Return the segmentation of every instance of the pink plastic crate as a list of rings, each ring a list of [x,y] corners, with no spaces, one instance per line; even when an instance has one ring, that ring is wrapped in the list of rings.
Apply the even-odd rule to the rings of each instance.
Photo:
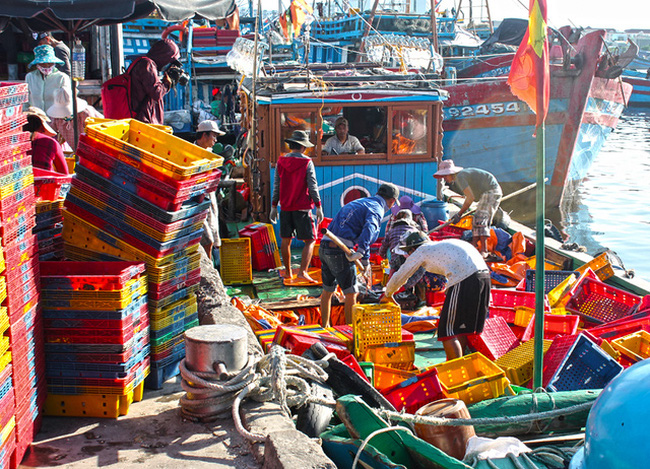
[[[468,342],[476,351],[480,352],[489,359],[495,360],[514,348],[519,344],[519,341],[503,317],[495,316],[486,319],[483,331],[479,334],[473,334],[468,336]]]
[[[640,297],[620,289],[613,287],[602,282],[589,277],[584,277],[575,288],[574,291],[565,308],[570,311],[580,315],[588,321],[601,324],[610,322],[630,315],[634,309],[641,301]]]
[[[382,393],[391,404],[399,411],[403,409],[409,413],[414,413],[422,406],[429,403],[446,397],[443,391],[436,368],[432,368],[409,379],[383,390]]]
[[[554,339],[557,335],[572,335],[576,333],[580,321],[580,317],[576,315],[559,315],[545,314],[544,319],[544,338],[550,340]],[[535,320],[535,315],[531,319],[522,336],[522,341],[528,341],[534,336]]]

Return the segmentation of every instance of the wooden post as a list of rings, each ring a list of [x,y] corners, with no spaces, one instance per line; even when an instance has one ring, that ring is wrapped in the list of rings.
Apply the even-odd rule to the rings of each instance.
[[[430,0],[431,10],[431,28],[432,36],[433,52],[439,53],[438,41],[437,30],[437,24],[435,8],[436,0]]]

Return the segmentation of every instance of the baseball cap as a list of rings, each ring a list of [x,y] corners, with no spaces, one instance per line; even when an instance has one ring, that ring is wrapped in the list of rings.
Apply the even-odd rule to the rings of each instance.
[[[377,191],[377,194],[387,199],[392,198],[396,199],[394,204],[399,205],[399,189],[394,184],[390,183],[385,183],[380,185]]]

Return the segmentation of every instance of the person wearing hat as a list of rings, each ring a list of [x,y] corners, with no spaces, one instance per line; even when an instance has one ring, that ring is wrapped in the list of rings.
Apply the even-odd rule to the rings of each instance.
[[[200,242],[210,259],[217,258],[213,255],[213,251],[221,246],[221,240],[219,230],[219,217],[218,202],[216,196],[216,191],[206,193],[210,201],[210,207],[208,210],[208,215],[203,224],[203,234]],[[199,123],[194,144],[206,150],[212,152],[219,136],[225,135],[225,132],[221,131],[217,123],[211,120],[207,120]]]
[[[343,206],[335,216],[328,226],[328,230],[352,250],[356,244],[357,250],[349,255],[345,253],[326,235],[322,238],[319,249],[322,270],[323,290],[321,297],[321,314],[323,327],[330,327],[331,309],[331,299],[337,287],[340,287],[344,295],[344,310],[346,324],[352,324],[352,308],[356,304],[358,291],[355,262],[358,259],[366,269],[365,276],[371,275],[369,262],[370,252],[370,247],[379,237],[381,221],[385,213],[395,205],[399,205],[399,189],[394,184],[384,183],[379,186],[376,195],[354,200]]]
[[[55,56],[64,62],[57,67],[61,72],[69,76],[71,72],[71,61],[70,59],[71,55],[70,50],[65,43],[54,38],[51,32],[42,32],[37,35],[38,45],[49,45],[53,47]]]
[[[393,206],[391,209],[391,217],[387,223],[386,230],[387,234],[389,232],[398,212],[402,210],[410,210],[412,221],[415,222],[421,231],[428,232],[428,226],[427,221],[419,206],[414,203],[411,197],[405,195],[400,197],[399,206]]]
[[[25,80],[28,85],[29,91],[29,105],[36,107],[42,110],[49,109],[54,103],[54,95],[57,90],[63,88],[71,89],[71,84],[69,76],[59,71],[57,67],[63,64],[63,61],[56,57],[54,53],[54,49],[49,45],[40,45],[34,48],[34,52],[35,58],[30,62],[29,67],[35,66],[37,68],[26,75]]]
[[[484,170],[476,168],[466,168],[455,166],[452,160],[444,160],[439,163],[438,170],[433,176],[438,179],[442,179],[448,184],[456,184],[465,196],[463,204],[457,213],[450,219],[451,223],[458,223],[463,215],[470,207],[473,202],[477,200],[477,207],[473,216],[472,229],[473,243],[479,250],[484,258],[489,256],[487,241],[490,236],[490,226],[500,203],[503,194],[496,178],[490,173]]]
[[[338,117],[335,122],[335,135],[329,138],[324,145],[322,150],[324,154],[331,154],[335,155],[346,154],[365,154],[365,149],[364,148],[356,137],[349,135],[348,119],[342,117]]]
[[[407,259],[386,285],[385,296],[379,301],[395,303],[394,295],[406,281],[421,268],[431,273],[445,276],[447,280],[446,296],[440,315],[437,336],[443,344],[447,360],[461,357],[467,341],[467,335],[481,333],[488,313],[491,285],[491,279],[488,267],[478,250],[469,243],[464,241],[453,239],[432,242],[424,232],[416,231],[405,236],[399,248],[406,253]]]
[[[54,103],[51,107],[47,109],[47,114],[51,120],[51,127],[58,132],[61,139],[69,144],[73,149],[77,149],[78,140],[74,141],[73,105],[71,97],[71,92],[69,88],[61,88],[55,91],[54,98]],[[103,118],[103,115],[90,105],[83,99],[77,98],[77,120],[79,132],[83,132],[86,121],[89,117],[94,118]]]
[[[308,275],[308,268],[310,264],[316,239],[315,226],[311,210],[316,206],[316,226],[323,222],[323,214],[314,165],[310,157],[304,154],[305,150],[314,146],[310,141],[308,131],[296,130],[285,141],[288,145],[291,152],[280,157],[276,166],[275,171],[271,211],[269,217],[270,221],[275,224],[278,218],[278,205],[282,208],[280,217],[281,252],[284,269],[284,278],[294,278],[291,266],[291,243],[294,235],[304,242],[301,259],[301,264],[297,276],[310,282],[317,283]]]
[[[65,174],[69,174],[68,168],[62,148],[58,141],[55,139],[56,133],[49,125],[50,120],[42,109],[33,107],[29,107],[25,114],[27,117],[27,122],[23,127],[23,131],[31,133],[30,138],[32,142],[32,164],[34,167]]]
[[[212,100],[210,104],[212,116],[213,114],[217,119],[221,119],[221,109],[222,105],[221,96],[221,92],[219,88],[215,87],[212,92]]]

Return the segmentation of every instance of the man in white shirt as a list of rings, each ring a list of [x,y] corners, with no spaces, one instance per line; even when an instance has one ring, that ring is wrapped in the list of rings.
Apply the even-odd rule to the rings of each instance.
[[[336,134],[327,140],[322,150],[324,154],[340,155],[341,154],[365,154],[365,150],[364,148],[356,137],[349,135],[348,130],[349,132],[348,120],[343,117],[338,117],[335,122],[335,130]]]
[[[446,298],[441,311],[438,329],[438,340],[443,342],[447,360],[461,357],[467,341],[467,335],[482,332],[489,309],[491,282],[489,270],[479,251],[467,242],[453,239],[436,242],[431,242],[425,233],[419,231],[407,234],[400,247],[408,256],[405,262],[391,278],[386,286],[385,296],[381,302],[395,302],[393,296],[402,285],[421,267],[429,272],[445,276],[447,280]]]

